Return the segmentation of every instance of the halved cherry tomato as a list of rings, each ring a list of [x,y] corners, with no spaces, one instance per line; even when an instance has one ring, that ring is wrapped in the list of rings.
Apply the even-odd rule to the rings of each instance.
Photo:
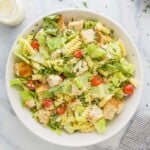
[[[134,91],[134,86],[131,84],[126,85],[123,89],[123,91],[125,94],[132,95]]]
[[[63,105],[62,105],[56,109],[56,112],[60,115],[64,114],[65,110],[65,106]]]
[[[83,56],[82,50],[80,49],[78,49],[78,50],[74,52],[73,56],[77,58],[82,58]]]
[[[104,82],[102,77],[98,75],[96,75],[92,77],[94,78],[91,80],[92,87],[93,86],[98,86],[98,85],[103,83]]]
[[[39,50],[39,42],[36,40],[34,40],[31,44],[32,48],[38,50]]]
[[[27,85],[28,89],[33,90],[35,90],[36,87],[35,82],[34,80],[30,79],[27,81]]]
[[[50,107],[53,103],[53,101],[52,100],[47,98],[48,99],[44,99],[43,102],[45,108],[46,108]]]

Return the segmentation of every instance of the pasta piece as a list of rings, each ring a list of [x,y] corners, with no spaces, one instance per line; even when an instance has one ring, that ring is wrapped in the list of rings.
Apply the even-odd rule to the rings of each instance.
[[[29,34],[29,36],[28,34],[26,38],[28,42],[31,46],[32,41],[33,43],[34,35],[33,34]]]
[[[79,36],[77,36],[65,45],[63,53],[67,56],[71,55],[72,54],[78,49],[79,49],[81,44],[81,40],[80,40]]]
[[[48,59],[46,63],[48,67],[51,67],[57,65],[61,65],[62,67],[63,63],[63,59],[55,58],[57,59],[53,58],[49,60]]]
[[[22,48],[22,54],[27,57],[29,56],[33,56],[35,53],[34,49],[32,48],[30,44],[24,37],[20,37],[18,41],[20,44]]]

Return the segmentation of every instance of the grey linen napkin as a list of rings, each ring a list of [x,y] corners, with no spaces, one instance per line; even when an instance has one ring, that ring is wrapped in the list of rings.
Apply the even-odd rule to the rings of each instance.
[[[135,118],[133,122],[129,128],[127,132],[123,138],[123,140],[121,142],[119,150],[150,150],[150,111],[145,111],[147,112],[139,112]]]

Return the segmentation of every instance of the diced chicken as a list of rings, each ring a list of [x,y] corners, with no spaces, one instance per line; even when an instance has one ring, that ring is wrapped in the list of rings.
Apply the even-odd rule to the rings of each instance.
[[[43,92],[48,90],[48,86],[46,85],[40,85],[40,86],[36,88],[36,93],[38,94],[38,98],[41,99],[42,99],[42,94]]]
[[[42,109],[37,112],[37,116],[39,120],[39,122],[43,124],[47,124],[49,121],[50,116],[50,112],[48,110],[44,110]]]
[[[117,114],[121,112],[124,104],[124,100],[117,100],[113,98],[113,99],[110,100],[105,106],[103,110],[103,115],[105,119],[112,120],[114,118],[115,114]]]
[[[94,105],[91,110],[89,116],[90,120],[93,122],[94,122],[101,118],[102,117],[103,117],[102,111],[98,106]]]
[[[88,70],[88,66],[86,62],[82,60],[78,62],[73,69],[73,72],[77,74],[75,75],[79,75]]]
[[[83,88],[82,90],[78,89],[76,85],[73,84],[72,87],[71,91],[73,95],[80,95],[84,92]]]
[[[68,27],[69,29],[82,30],[83,29],[84,21],[85,20],[81,20],[79,21],[73,21],[69,22]]]
[[[81,32],[81,36],[84,42],[85,43],[89,43],[94,42],[95,38],[95,31],[92,29],[88,29],[86,30],[82,30]]]
[[[53,87],[60,84],[62,82],[62,78],[58,75],[49,75],[47,79],[48,83],[50,87]]]
[[[59,31],[63,31],[66,27],[65,28],[64,17],[63,15],[60,15],[58,22],[59,27]]]
[[[32,66],[23,62],[19,62],[21,63],[16,63],[15,66],[15,72],[17,76],[22,77],[26,77],[24,78],[29,77],[32,75]]]
[[[62,50],[61,49],[57,49],[57,50],[51,53],[51,57],[54,58],[60,57],[62,53]]]
[[[35,101],[36,100],[33,99],[25,101],[25,105],[27,108],[31,108],[35,106]]]

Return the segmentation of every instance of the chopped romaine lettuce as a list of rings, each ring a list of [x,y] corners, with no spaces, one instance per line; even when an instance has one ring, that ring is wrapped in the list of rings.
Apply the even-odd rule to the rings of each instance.
[[[47,44],[50,51],[55,51],[57,49],[61,48],[64,44],[66,40],[65,38],[61,37],[56,37],[54,38],[47,38]]]
[[[101,133],[105,132],[106,128],[106,119],[102,118],[100,119],[94,124],[96,129],[98,133]]]
[[[17,87],[21,87],[23,89],[27,89],[26,85],[27,81],[26,79],[21,78],[17,78],[10,81],[10,86]]]

